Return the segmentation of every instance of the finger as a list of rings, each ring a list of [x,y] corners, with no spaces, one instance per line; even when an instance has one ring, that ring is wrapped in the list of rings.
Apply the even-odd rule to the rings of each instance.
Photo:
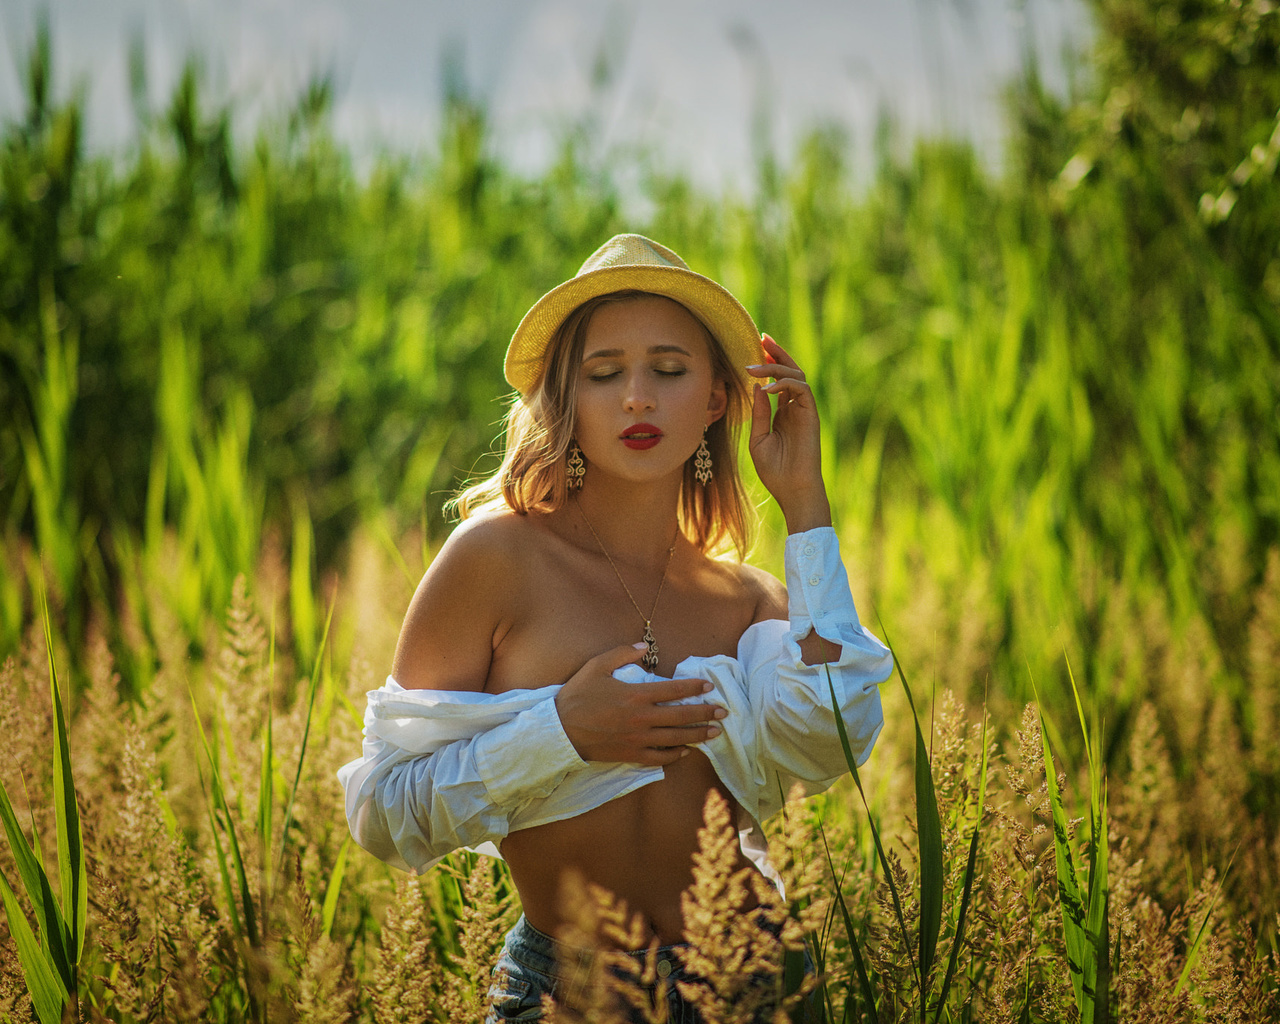
[[[781,365],[799,369],[798,365],[786,350],[767,334],[762,336],[762,343],[767,356]]]
[[[771,408],[768,396],[760,385],[753,385],[751,428],[749,442],[753,448],[756,443],[769,435],[771,431]]]
[[[651,732],[674,729],[703,728],[726,717],[727,713],[723,708],[713,704],[698,703],[700,704],[670,704],[658,705],[635,713],[634,721],[637,727],[647,730],[645,744],[652,745],[657,742],[648,737]]]
[[[605,652],[589,660],[587,665],[609,674],[627,664],[638,662],[648,647],[643,641],[635,644],[622,645]]]
[[[777,362],[768,364],[747,365],[746,369],[749,375],[760,378],[772,378],[790,377],[806,380],[805,372],[797,366],[788,366]]]
[[[713,688],[711,683],[703,679],[693,678],[677,678],[679,679],[662,680],[633,684],[629,688],[642,703],[653,704],[680,700],[701,695],[708,692]]]
[[[785,394],[790,401],[801,401],[803,405],[805,399],[812,399],[812,391],[809,385],[803,380],[788,378],[780,378],[760,389],[770,394],[780,395]]]
[[[666,747],[688,746],[706,741],[720,734],[721,728],[715,724],[704,726],[675,729],[663,729],[651,730],[647,739],[653,746]]]
[[[646,748],[640,751],[636,761],[631,763],[654,766],[662,766],[671,764],[688,755],[690,751],[688,747],[680,746],[666,749],[654,748]]]
[[[688,727],[719,720],[727,717],[727,711],[721,706],[710,703],[698,703],[696,704],[667,704],[654,707],[652,715],[647,717],[647,724],[652,728]]]

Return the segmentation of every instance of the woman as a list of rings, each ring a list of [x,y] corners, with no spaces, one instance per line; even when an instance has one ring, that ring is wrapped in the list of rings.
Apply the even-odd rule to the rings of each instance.
[[[619,235],[593,254],[576,276],[539,300],[518,327],[506,356],[506,377],[520,395],[509,416],[503,467],[458,499],[463,521],[434,560],[409,606],[387,685],[369,695],[364,757],[341,770],[352,833],[362,847],[392,863],[421,872],[453,848],[499,844],[525,912],[506,942],[489,1020],[526,1015],[554,986],[551,938],[567,924],[560,893],[569,872],[612,891],[643,917],[654,941],[677,949],[684,935],[681,905],[708,793],[717,790],[737,811],[745,860],[769,871],[759,826],[797,779],[815,793],[846,771],[830,701],[834,689],[855,754],[865,759],[882,725],[877,686],[891,671],[890,654],[859,624],[835,541],[821,470],[817,410],[802,371],[723,287],[693,272],[671,251],[639,235]],[[749,414],[751,458],[787,522],[787,590],[768,573],[711,555],[726,542],[744,554],[750,515],[736,470],[737,433]]]

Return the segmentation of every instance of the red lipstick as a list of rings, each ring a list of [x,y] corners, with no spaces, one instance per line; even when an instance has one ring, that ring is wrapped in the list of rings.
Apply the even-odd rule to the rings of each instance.
[[[634,450],[647,450],[657,445],[662,438],[662,432],[658,427],[645,423],[640,423],[629,427],[621,433],[620,438],[627,447]]]

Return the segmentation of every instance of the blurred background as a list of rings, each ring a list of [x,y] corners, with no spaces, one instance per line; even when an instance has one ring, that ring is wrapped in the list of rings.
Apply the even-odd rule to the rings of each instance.
[[[53,80],[64,93],[80,84],[85,90],[85,138],[89,147],[119,149],[136,139],[135,97],[162,104],[192,56],[200,61],[208,89],[235,106],[240,131],[289,105],[317,75],[333,79],[331,130],[363,167],[382,151],[426,152],[437,139],[449,75],[457,75],[487,110],[495,154],[522,173],[546,170],[566,129],[591,119],[599,147],[639,148],[705,187],[750,190],[761,146],[784,158],[817,122],[838,122],[867,150],[879,116],[889,111],[907,135],[945,133],[969,138],[991,159],[1000,152],[1005,120],[1000,97],[1009,79],[1030,56],[1055,91],[1064,91],[1068,59],[1087,39],[1090,21],[1080,0],[919,0],[898,4],[829,0],[780,4],[726,0],[592,3],[587,0],[484,0],[460,5],[432,0],[271,0],[267,2],[119,0],[107,5],[84,0],[8,0],[0,21],[10,52],[0,75],[0,110],[11,117],[23,108],[21,50],[45,16],[58,46]],[[130,48],[137,46],[146,84],[131,77]]]

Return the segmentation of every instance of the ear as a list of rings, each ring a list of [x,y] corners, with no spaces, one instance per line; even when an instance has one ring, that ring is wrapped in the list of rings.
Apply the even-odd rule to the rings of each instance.
[[[707,408],[708,415],[707,422],[708,426],[721,418],[727,410],[728,401],[726,384],[724,380],[718,378],[713,381]]]

